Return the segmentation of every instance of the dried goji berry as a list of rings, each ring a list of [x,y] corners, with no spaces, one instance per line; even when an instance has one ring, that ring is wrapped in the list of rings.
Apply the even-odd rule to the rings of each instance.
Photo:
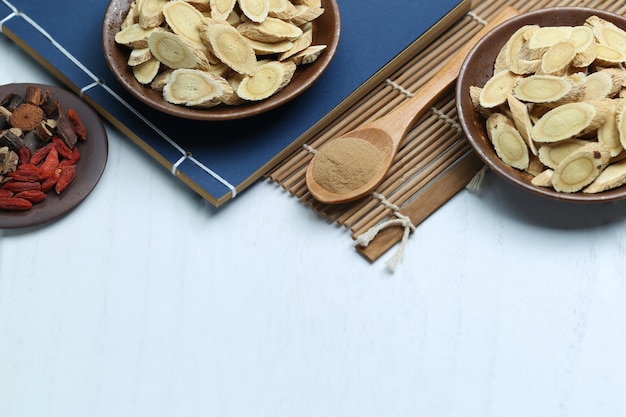
[[[28,163],[24,164],[20,164],[18,168],[18,170],[26,172],[31,172],[38,173],[39,171],[39,167],[31,163]]]
[[[77,147],[75,147],[72,149],[72,153],[71,157],[66,159],[67,160],[69,164],[75,164],[80,158],[80,153]]]
[[[17,155],[18,153],[18,160],[20,165],[30,163],[31,153],[31,149],[25,146],[21,146],[18,150]]]
[[[33,190],[41,190],[41,184],[38,182],[16,181],[8,181],[1,186],[2,189],[10,190],[12,192],[17,193],[22,191]]]
[[[32,203],[26,199],[13,197],[0,197],[0,209],[9,210],[27,210],[32,207]]]
[[[68,165],[70,166],[62,167],[60,175],[55,185],[55,193],[59,194],[64,191],[67,187],[74,179],[76,175],[76,169],[75,165]]]
[[[54,146],[52,143],[48,143],[40,148],[33,152],[30,159],[30,163],[36,165],[37,165],[46,158],[49,152]]]
[[[52,174],[51,174],[42,181],[41,186],[41,190],[45,193],[49,192],[55,185],[59,178],[62,170],[61,168],[58,168],[54,170]]]
[[[61,159],[59,163],[58,167],[62,168],[71,165],[75,165],[79,158],[80,158],[80,154],[76,147],[73,150],[73,154],[71,158],[67,159]]]
[[[40,203],[42,201],[46,198],[46,193],[43,192],[39,190],[29,190],[27,191],[23,191],[15,194],[14,197],[18,198],[22,198],[27,200],[34,204]]]
[[[58,152],[56,146],[53,145],[50,149],[47,156],[43,163],[40,167],[40,171],[39,173],[41,179],[44,179],[49,175],[56,169],[59,163],[59,157]]]
[[[20,167],[16,170],[6,175],[15,180],[19,181],[34,182],[40,180],[39,172],[37,171],[25,170]]]
[[[4,198],[8,198],[13,196],[15,194],[11,191],[6,189],[0,189],[0,197]]]
[[[70,108],[67,113],[68,118],[70,121],[78,138],[81,140],[86,140],[87,136],[87,130],[83,122],[73,108]]]
[[[70,149],[60,137],[56,136],[54,136],[52,140],[52,142],[55,146],[57,149],[59,157],[67,159],[71,158],[73,154],[72,149]]]

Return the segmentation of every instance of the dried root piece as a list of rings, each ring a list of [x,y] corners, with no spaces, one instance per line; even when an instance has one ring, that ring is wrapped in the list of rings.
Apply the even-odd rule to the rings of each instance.
[[[608,46],[618,51],[622,54],[626,54],[626,31],[618,27],[614,24],[603,19],[597,16],[591,16],[585,21],[592,29],[595,36],[599,41],[600,43]]]
[[[557,142],[542,144],[538,150],[538,156],[540,161],[547,167],[554,169],[568,156],[590,142],[580,139],[569,139]]]
[[[257,59],[253,48],[241,34],[237,29],[221,21],[214,19],[209,19],[206,24],[201,25],[200,32],[204,39],[210,46],[213,53],[224,63],[237,72],[243,74],[250,74],[254,73],[257,67]]]
[[[240,24],[237,28],[241,34],[248,38],[259,41],[266,42],[278,42],[286,40],[292,41],[300,37],[303,33],[302,29],[295,25],[279,19],[271,17],[267,17],[262,23],[248,22]]]
[[[576,55],[576,48],[573,42],[569,41],[560,42],[552,46],[542,55],[541,62],[541,72],[545,74],[564,75],[570,66]]]
[[[594,62],[599,65],[608,67],[613,66],[618,66],[626,61],[626,54],[608,45],[601,44],[597,44],[597,49],[596,58]]]
[[[170,103],[203,108],[212,107],[222,102],[224,98],[229,96],[234,92],[226,80],[207,72],[198,70],[184,68],[175,70],[171,74],[169,80],[163,89],[163,97]]]
[[[121,23],[120,27],[121,31],[131,25],[139,23],[139,16],[137,4],[137,1],[132,1],[130,5],[129,10],[127,14],[124,18]]]
[[[263,22],[268,16],[270,8],[270,4],[269,0],[237,0],[238,3],[244,15],[249,19],[254,22]]]
[[[164,71],[162,71],[158,74],[157,75],[150,84],[150,88],[156,91],[158,91],[162,92],[165,86],[169,80],[173,71],[172,69],[168,69]]]
[[[222,102],[227,105],[238,105],[246,102],[245,100],[238,95],[237,92],[239,86],[241,82],[245,76],[236,72],[232,72],[228,77],[227,80],[233,91],[233,93],[223,98]]]
[[[290,58],[296,65],[306,65],[311,63],[315,61],[320,56],[323,51],[328,46],[324,45],[315,45],[309,47]]]
[[[164,18],[162,10],[165,4],[167,4],[169,0],[142,0],[138,3],[138,22],[141,27],[145,29],[148,28],[158,27],[162,25]]]
[[[259,56],[270,55],[278,54],[286,52],[293,48],[293,42],[289,41],[273,42],[274,43],[257,41],[250,39],[246,38],[246,41],[251,45],[254,50],[255,54]]]
[[[269,13],[274,12],[282,12],[286,10],[287,10],[288,4],[292,5],[287,1],[289,0],[269,0]]]
[[[569,78],[551,75],[530,75],[530,76],[519,79],[513,90],[513,95],[518,99],[525,102],[536,103],[553,103],[555,104],[576,101],[582,98],[585,91],[582,83],[578,83]]]
[[[625,78],[624,73],[621,69],[615,68],[606,68],[590,74],[585,77],[585,91],[584,100],[599,100],[615,96],[621,89]]]
[[[148,39],[150,35],[156,31],[165,31],[161,28],[152,28],[144,29],[137,23],[124,28],[115,34],[115,42],[133,49],[148,48]]]
[[[572,31],[572,27],[566,26],[545,26],[533,31],[530,35],[524,47],[525,55],[526,59],[535,59],[539,58],[547,51],[554,46],[569,39]]]
[[[237,4],[237,0],[210,0],[210,17],[216,19],[226,20],[233,10],[236,4]]]
[[[520,76],[510,71],[501,71],[488,80],[484,87],[483,87],[479,97],[479,102],[482,108],[494,108],[506,102],[508,94],[512,92],[517,82],[520,78]]]
[[[537,155],[537,149],[531,135],[532,123],[529,114],[527,105],[516,98],[511,93],[507,97],[508,106],[515,126],[518,131],[526,143],[529,149],[533,155]]]
[[[163,8],[163,13],[166,23],[172,31],[201,50],[204,46],[199,30],[199,26],[206,20],[203,14],[197,9],[189,3],[182,1],[169,1]]]
[[[610,150],[611,157],[615,157],[622,153],[625,149],[621,144],[619,130],[617,122],[617,109],[618,105],[616,101],[612,100],[606,100],[611,106],[611,110],[607,116],[606,121],[598,128],[597,137],[599,142],[607,146]]]
[[[295,12],[290,18],[290,22],[297,26],[301,26],[316,19],[324,13],[324,9],[321,7],[312,7],[304,5],[295,5]]]
[[[148,47],[144,48],[132,49],[129,55],[128,59],[127,64],[132,67],[143,63],[148,61],[153,57]]]
[[[182,0],[191,5],[199,11],[203,13],[210,13],[211,9],[211,5],[210,0]]]
[[[594,181],[582,190],[585,193],[596,193],[616,188],[626,184],[626,159],[607,166],[598,176]]]
[[[520,59],[520,51],[525,44],[530,34],[539,29],[539,25],[525,25],[518,29],[514,33],[507,41],[498,54],[495,65],[495,73],[505,70],[511,70],[514,60]],[[517,73],[521,75],[524,73]]]
[[[244,77],[238,87],[237,92],[238,96],[249,101],[257,101],[265,99],[275,94],[287,85],[295,72],[296,66],[293,62],[289,61],[282,62],[274,61],[267,61],[259,64],[254,74]]]
[[[520,134],[516,129],[512,121],[504,115],[500,113],[493,113],[487,120],[487,133],[489,138],[492,143],[497,154],[504,162],[513,167],[524,170],[528,168],[529,162],[529,153],[526,143]]]
[[[619,134],[620,142],[626,150],[626,105],[624,105],[624,101],[620,100],[616,107],[616,119],[617,127]]]
[[[605,121],[610,110],[610,105],[602,101],[590,101],[582,102],[568,103],[557,107],[551,110],[544,115],[536,122],[531,131],[532,136],[534,141],[543,143],[554,142],[584,135],[597,129]]]
[[[159,71],[161,62],[157,58],[152,58],[145,62],[135,66],[133,66],[133,74],[136,80],[142,84],[146,85],[151,83],[157,75]]]
[[[305,5],[311,7],[321,7],[321,0],[292,0],[292,3],[295,5]]]
[[[304,31],[302,35],[292,42],[292,48],[289,50],[284,52],[278,56],[278,60],[282,61],[291,57],[299,53],[307,48],[312,45],[313,37],[313,33],[312,28],[308,30]]]
[[[554,173],[552,177],[552,185],[556,191],[570,193],[579,191],[595,180],[608,164],[610,159],[610,151],[605,145],[595,142],[590,142],[568,156],[554,169]]]
[[[554,172],[552,169],[547,169],[536,175],[531,179],[531,183],[536,186],[545,187],[552,187],[552,179]]]
[[[592,30],[587,26],[582,25],[580,26],[573,27],[569,38],[575,45],[576,54],[572,62],[572,66],[578,68],[587,67],[593,63],[597,54],[597,44]]]
[[[203,52],[187,42],[178,35],[171,32],[159,31],[151,34],[148,40],[148,45],[153,56],[166,66],[173,69],[184,68],[193,69],[197,68],[202,69],[207,69],[211,66],[206,56]]]

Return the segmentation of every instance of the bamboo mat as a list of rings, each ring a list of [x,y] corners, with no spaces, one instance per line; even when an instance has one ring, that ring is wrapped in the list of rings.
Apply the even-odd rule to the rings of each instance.
[[[305,171],[314,151],[329,139],[355,128],[366,121],[377,118],[393,109],[420,87],[455,51],[457,46],[469,39],[504,6],[511,6],[522,12],[549,7],[568,6],[595,8],[626,15],[626,3],[622,0],[580,0],[523,0],[519,1],[477,0],[472,2],[471,10],[435,42],[410,59],[393,74],[340,116],[331,121],[303,146],[265,176],[268,180],[277,184],[332,223],[336,223],[349,229],[358,244],[363,238],[372,239],[367,246],[356,245],[357,250],[372,263],[399,242],[405,242],[411,231],[468,184],[484,166],[471,149],[458,123],[453,86],[448,90],[415,125],[404,141],[385,180],[372,195],[352,203],[337,205],[320,204],[309,194],[305,181]]]

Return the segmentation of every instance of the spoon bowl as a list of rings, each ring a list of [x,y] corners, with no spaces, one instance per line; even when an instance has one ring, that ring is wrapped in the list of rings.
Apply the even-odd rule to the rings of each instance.
[[[385,130],[371,127],[353,131],[336,138],[327,146],[322,147],[307,169],[306,177],[311,193],[315,195],[318,200],[327,201],[349,202],[355,200],[372,191],[383,181],[388,168],[392,163],[400,142],[389,135]],[[362,166],[359,178],[345,178],[350,173],[340,160],[341,156],[333,150],[340,148],[353,150],[345,157],[349,157],[352,161],[343,161],[351,165],[355,155],[353,147],[359,147],[363,153],[366,149],[369,153],[360,156]],[[341,183],[329,187],[321,177],[322,170],[318,165],[332,168],[335,177]],[[339,188],[346,188],[346,183],[350,183],[356,187],[348,187],[348,191],[338,191]],[[379,169],[362,169],[370,165]],[[356,170],[351,169],[352,173]]]
[[[371,193],[382,183],[406,134],[418,119],[434,102],[441,94],[455,82],[462,64],[467,54],[482,37],[502,22],[517,15],[518,11],[512,7],[505,7],[487,24],[455,53],[413,96],[395,109],[379,119],[366,123],[359,128],[330,140],[321,147],[308,165],[305,178],[310,193],[318,201],[328,204],[337,204],[351,202]],[[383,162],[372,165],[374,171],[366,174],[368,180],[352,189],[344,190],[340,185],[353,182],[350,178],[334,175],[328,180],[335,183],[337,187],[325,185],[319,181],[315,174],[317,159],[323,157],[332,159],[337,166],[333,169],[333,173],[347,173],[354,172],[354,160],[331,155],[332,150],[323,149],[337,140],[347,138],[359,138],[373,145],[379,153],[378,157]],[[334,191],[341,188],[341,192]]]

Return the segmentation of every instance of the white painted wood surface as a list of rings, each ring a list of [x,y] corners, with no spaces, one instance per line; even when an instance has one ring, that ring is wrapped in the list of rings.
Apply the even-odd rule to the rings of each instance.
[[[107,168],[97,188],[74,212],[54,223],[28,229],[0,231],[0,417],[215,416],[219,417],[422,416],[626,416],[626,202],[594,206],[576,206],[543,200],[520,191],[489,174],[479,195],[463,191],[419,227],[410,240],[396,274],[387,273],[384,264],[392,252],[371,266],[353,250],[348,232],[329,224],[270,182],[259,182],[221,210],[214,209],[180,183],[113,128],[108,126],[110,152]],[[4,37],[0,37],[0,82],[58,82]]]

